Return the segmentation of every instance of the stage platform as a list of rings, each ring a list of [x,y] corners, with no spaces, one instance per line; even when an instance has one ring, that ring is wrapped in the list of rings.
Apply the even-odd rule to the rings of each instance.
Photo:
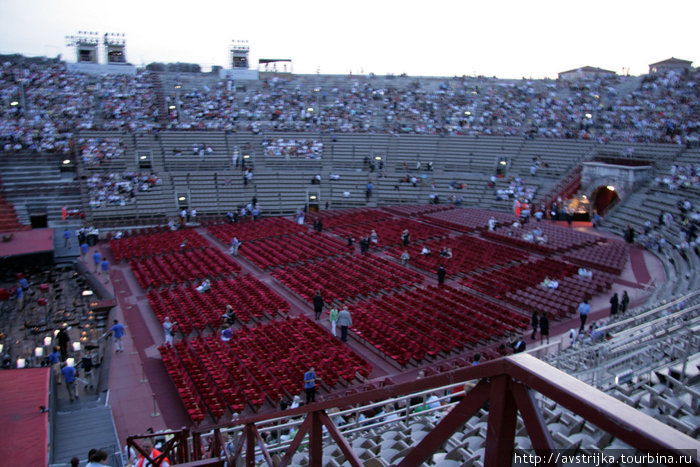
[[[48,462],[48,433],[49,413],[40,411],[40,406],[49,408],[49,383],[50,379],[49,368],[37,368],[33,369],[24,369],[4,370],[0,372],[0,438],[4,440],[0,445],[0,457],[2,465],[23,466],[46,466]]]
[[[5,235],[12,234],[12,239],[8,242],[0,242],[0,257],[16,256],[40,253],[49,252],[53,253],[54,245],[53,236],[54,238],[54,229],[50,228],[13,232],[0,234]]]
[[[73,235],[67,247],[63,235],[63,230],[48,228],[6,233],[0,233],[0,236],[12,234],[11,240],[6,242],[0,242],[0,265],[12,269],[24,269],[28,265],[49,265],[54,263],[71,262],[79,256],[78,239]]]

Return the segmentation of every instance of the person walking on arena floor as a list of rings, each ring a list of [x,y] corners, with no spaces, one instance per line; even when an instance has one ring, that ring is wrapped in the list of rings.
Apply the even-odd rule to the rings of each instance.
[[[615,293],[610,300],[610,303],[611,307],[610,312],[611,316],[613,316],[617,314],[619,307],[619,298],[617,293]]]
[[[171,321],[169,316],[166,316],[163,323],[164,336],[164,340],[166,345],[172,345],[173,343],[174,327],[175,323]]]
[[[348,327],[352,325],[352,318],[347,306],[344,306],[342,310],[339,312],[338,319],[338,324],[341,328],[341,342],[347,342],[347,337]]]
[[[116,352],[123,352],[123,344],[122,340],[125,333],[125,329],[123,325],[116,319],[112,322],[114,323],[110,330],[113,334],[114,338],[114,343],[116,348]]]
[[[321,298],[320,290],[317,290],[316,294],[313,298],[313,304],[314,308],[315,318],[316,321],[320,320],[321,314],[323,310],[324,305],[324,301],[322,297]]]
[[[585,324],[588,316],[591,310],[590,306],[588,303],[588,299],[584,299],[582,303],[580,303],[577,310],[579,314],[581,325],[580,323],[579,333],[585,329]]]
[[[105,258],[104,258],[101,263],[101,269],[105,284],[109,282],[109,272],[108,274],[109,268],[109,261]]]
[[[92,256],[93,257],[94,267],[94,273],[97,273],[102,260],[102,258],[101,254],[99,250],[95,250],[95,251]]]
[[[549,322],[548,317],[546,311],[542,311],[540,315],[539,320],[540,335],[541,343],[544,343],[545,337],[548,345],[549,343]]]
[[[627,291],[625,290],[623,294],[623,296],[620,303],[620,313],[623,314],[625,313],[629,304],[630,300],[630,298]]]
[[[241,244],[241,242],[236,238],[238,237],[234,237],[231,241],[231,245],[230,252],[233,256],[238,256],[238,251]]]
[[[440,266],[437,271],[437,277],[438,285],[442,286],[444,284],[446,273],[446,271],[443,265],[440,265]]]
[[[315,401],[316,385],[316,374],[313,365],[304,375],[304,387],[306,395],[306,403],[307,405]]]
[[[63,235],[64,237],[64,248],[70,248],[71,242],[71,232],[69,228],[66,228],[64,231]]]
[[[67,324],[64,322],[56,335],[56,340],[58,341],[60,350],[60,358],[62,362],[66,360],[68,356],[68,348],[71,341],[70,337],[67,331]]]
[[[337,335],[336,332],[336,327],[338,319],[339,313],[339,309],[338,311],[337,307],[332,307],[329,313],[329,320],[331,324],[331,332],[334,337]]]
[[[75,368],[72,366],[64,362],[62,365],[61,371],[65,381],[70,401],[70,402],[74,402],[78,398],[76,394],[75,387]]]
[[[535,340],[536,339],[536,335],[539,325],[539,319],[537,311],[533,311],[531,318],[531,322],[533,330],[531,339]]]

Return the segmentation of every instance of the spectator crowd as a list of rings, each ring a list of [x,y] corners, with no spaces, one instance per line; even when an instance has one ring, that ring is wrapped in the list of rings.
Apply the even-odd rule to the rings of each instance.
[[[14,56],[0,65],[0,148],[6,152],[26,150],[66,153],[71,149],[70,140],[76,129],[104,129],[146,133],[160,129],[211,129],[260,133],[267,131],[362,132],[384,132],[393,134],[484,135],[520,135],[526,137],[593,139],[602,143],[612,141],[676,143],[691,146],[700,144],[700,72],[695,69],[665,72],[639,77],[619,76],[580,80],[574,83],[561,80],[502,80],[480,77],[464,77],[440,80],[433,78],[348,77],[323,79],[304,75],[269,79],[242,87],[204,75],[185,86],[163,87],[158,76],[146,71],[138,71],[136,75],[87,75],[68,71],[63,63],[54,59],[34,59]],[[316,157],[322,150],[314,140],[291,140],[268,144],[267,150],[292,157]]]

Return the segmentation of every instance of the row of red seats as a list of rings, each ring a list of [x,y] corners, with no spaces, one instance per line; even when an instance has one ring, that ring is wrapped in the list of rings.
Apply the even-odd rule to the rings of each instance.
[[[251,365],[245,365],[241,359],[241,355],[235,348],[238,337],[237,333],[234,340],[227,342],[222,341],[218,336],[213,335],[206,338],[206,344],[210,353],[214,355],[223,367],[228,371],[232,388],[226,390],[235,394],[235,404],[231,404],[233,412],[240,412],[245,408],[245,404],[249,402],[254,408],[259,408],[264,404],[266,396],[263,384],[271,400],[276,406],[283,396],[283,391],[280,385],[275,383],[268,377],[269,373],[266,369]],[[253,374],[249,371],[251,367],[259,371]]]
[[[615,240],[608,240],[604,243],[601,243],[581,248],[566,254],[567,259],[577,264],[598,269],[619,276],[627,263],[629,255],[629,245],[624,242]]]
[[[200,337],[194,339],[189,342],[191,353],[197,357],[201,363],[204,370],[206,370],[214,381],[226,404],[232,412],[242,412],[248,402],[258,409],[265,401],[264,396],[253,378],[234,364],[231,358],[230,351],[216,335],[204,339]]]
[[[181,283],[212,277],[228,276],[240,272],[241,268],[231,257],[214,248],[207,247],[203,249],[179,251],[157,257],[149,258],[139,261],[131,261],[130,266],[135,276],[142,288],[147,289],[153,287],[157,288],[166,285]]]
[[[489,221],[492,217],[497,221],[497,225],[511,225],[516,219],[515,215],[506,213],[489,211],[473,208],[461,208],[448,211],[440,212],[423,216],[424,221],[454,230],[462,232],[470,232],[487,229]]]
[[[305,316],[267,323],[253,328],[243,327],[235,331],[232,339],[225,343],[216,335],[177,342],[174,347],[164,346],[160,349],[167,367],[189,411],[189,406],[206,407],[214,418],[219,418],[226,407],[235,412],[241,412],[248,402],[254,408],[259,408],[268,400],[275,408],[284,396],[290,398],[303,392],[303,374],[312,366],[316,367],[318,377],[327,388],[332,388],[341,380],[351,384],[359,374],[363,379],[370,375],[372,366]],[[197,401],[203,401],[199,406],[195,406]],[[186,378],[189,372],[191,379]]]
[[[191,420],[197,425],[203,421],[206,416],[207,409],[199,394],[196,389],[192,380],[181,362],[172,346],[161,346],[159,349],[163,363],[180,397]]]
[[[327,302],[335,300],[345,300],[383,290],[389,290],[422,282],[425,278],[417,273],[384,259],[370,256],[345,256],[338,258],[332,258],[314,263],[306,264],[295,267],[287,267],[273,271],[272,275],[281,282],[309,302],[318,290]]]
[[[563,252],[597,243],[601,237],[578,231],[546,222],[537,222],[533,220],[519,227],[514,227],[510,226],[498,228],[494,231],[486,231],[482,233],[485,237],[514,244],[531,251],[542,253]],[[522,239],[523,234],[532,232],[535,228],[539,228],[547,239],[545,243],[541,244]]]
[[[346,225],[361,224],[374,221],[386,220],[394,217],[389,213],[377,208],[350,208],[352,209],[332,210],[327,210],[308,213],[305,219],[307,224],[312,224],[317,218],[322,221],[324,229],[328,229]]]
[[[189,229],[181,229],[176,231],[160,231],[110,240],[110,246],[116,262],[120,262],[122,259],[129,260],[147,258],[154,256],[181,250],[202,248],[209,245],[209,242],[200,235],[195,230]]]
[[[444,265],[447,271],[448,276],[453,276],[459,274],[465,274],[478,269],[484,269],[498,265],[502,265],[515,260],[523,260],[530,255],[521,250],[499,244],[470,235],[460,235],[459,237],[437,240],[433,240],[421,243],[412,243],[407,250],[410,256],[410,264],[433,274],[440,265]],[[386,252],[391,256],[399,258],[406,248],[401,246]],[[452,258],[448,259],[439,255],[440,251],[446,247],[452,250]],[[421,255],[421,251],[425,245],[432,251],[428,256]]]
[[[174,344],[176,352],[185,370],[192,380],[196,389],[209,412],[216,422],[223,415],[226,409],[226,403],[223,396],[218,388],[210,370],[212,369],[207,355],[200,355],[190,347],[186,341],[179,341]]]
[[[272,317],[280,313],[286,314],[289,310],[289,303],[251,275],[245,275],[235,278],[212,281],[210,290],[203,293],[197,292],[194,286],[176,287],[148,293],[149,302],[155,313],[162,323],[167,315],[178,324],[178,328],[186,337],[195,329],[201,331],[209,326],[217,330],[223,323],[223,316],[227,305],[231,305],[236,313],[237,319],[243,322],[249,322],[255,319],[259,320]]]
[[[211,348],[215,349],[216,354],[230,371],[234,379],[242,388],[246,398],[254,407],[259,408],[265,401],[267,397],[273,406],[277,406],[279,402],[286,394],[283,385],[278,381],[267,367],[261,363],[257,356],[251,354],[242,346],[241,338],[248,328],[244,327],[235,334],[231,341],[223,342],[215,336],[210,336],[207,341]]]
[[[402,243],[402,234],[405,229],[409,231],[411,241],[417,241],[430,239],[445,238],[449,236],[450,232],[444,229],[410,219],[400,218],[398,219],[380,220],[359,224],[346,225],[331,229],[331,232],[344,238],[350,236],[356,239],[369,237],[373,229],[377,233],[378,241],[377,247],[381,248],[398,245]]]
[[[244,242],[285,235],[308,232],[308,228],[302,225],[297,224],[288,219],[281,217],[269,217],[250,222],[246,222],[212,225],[207,227],[207,231],[224,244],[228,245],[235,236],[239,241]]]
[[[515,290],[524,289],[541,283],[545,278],[556,279],[561,279],[577,272],[577,267],[571,264],[549,258],[514,265],[509,267],[500,268],[466,277],[459,282],[468,287],[499,299],[507,293]]]
[[[539,286],[535,286],[524,290],[520,290],[506,294],[505,300],[529,312],[538,311],[546,311],[556,316],[564,318],[575,312],[580,302],[585,298],[589,298],[598,293],[609,290],[614,280],[613,276],[603,272],[595,271],[591,280],[575,274],[559,281],[559,287],[553,290]]]
[[[399,205],[382,207],[384,210],[397,215],[409,217],[425,215],[437,212],[454,209],[454,206],[450,204],[444,204],[438,205],[430,204],[428,205]]]
[[[470,293],[465,289],[449,288],[446,294],[449,300],[457,304],[462,303],[467,303],[470,309],[479,314],[479,320],[486,319],[488,327],[494,329],[503,328],[504,332],[511,330],[517,330],[527,326],[529,322],[529,317],[493,302],[474,295]],[[438,288],[429,288],[428,291],[433,294],[442,294]],[[408,292],[411,293],[422,293],[418,290]],[[502,324],[494,324],[493,320],[494,320]]]
[[[315,366],[319,379],[329,388],[334,387],[341,379],[347,383],[354,381],[358,374],[364,378],[368,377],[372,370],[371,365],[315,323],[304,316],[300,316],[270,323],[255,328],[242,330],[237,336],[237,343],[250,351],[249,358],[255,356],[255,361],[261,361],[265,368],[269,369],[291,395],[300,394],[303,388],[303,375],[311,366]]]
[[[346,243],[335,238],[316,232],[307,232],[305,233],[258,240],[249,242],[242,246],[240,253],[260,267],[264,269],[310,260],[328,257],[349,252]]]
[[[450,287],[430,287],[426,289],[415,289],[378,298],[352,307],[354,333],[403,366],[414,360],[421,363],[426,357],[434,357],[441,352],[447,354],[453,351],[485,344],[492,339],[520,330],[527,325],[527,317],[476,297],[466,296],[464,292]]]

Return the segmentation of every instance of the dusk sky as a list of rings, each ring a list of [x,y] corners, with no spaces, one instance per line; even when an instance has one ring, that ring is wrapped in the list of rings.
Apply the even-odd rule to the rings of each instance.
[[[558,72],[591,64],[620,73],[627,68],[632,75],[647,73],[648,64],[674,56],[700,64],[700,49],[696,23],[700,13],[700,0],[639,1],[591,0],[587,2],[521,0],[412,2],[359,0],[351,2],[269,0],[265,2],[126,0],[115,2],[76,0],[0,0],[0,53],[55,56],[59,54],[75,62],[75,52],[66,46],[65,36],[84,31],[126,33],[128,61],[139,66],[155,61],[199,63],[206,72],[213,64],[229,67],[228,49],[232,40],[249,40],[253,67],[259,58],[292,58],[294,73],[355,74],[362,73],[448,76],[477,74],[504,78],[555,77]]]

